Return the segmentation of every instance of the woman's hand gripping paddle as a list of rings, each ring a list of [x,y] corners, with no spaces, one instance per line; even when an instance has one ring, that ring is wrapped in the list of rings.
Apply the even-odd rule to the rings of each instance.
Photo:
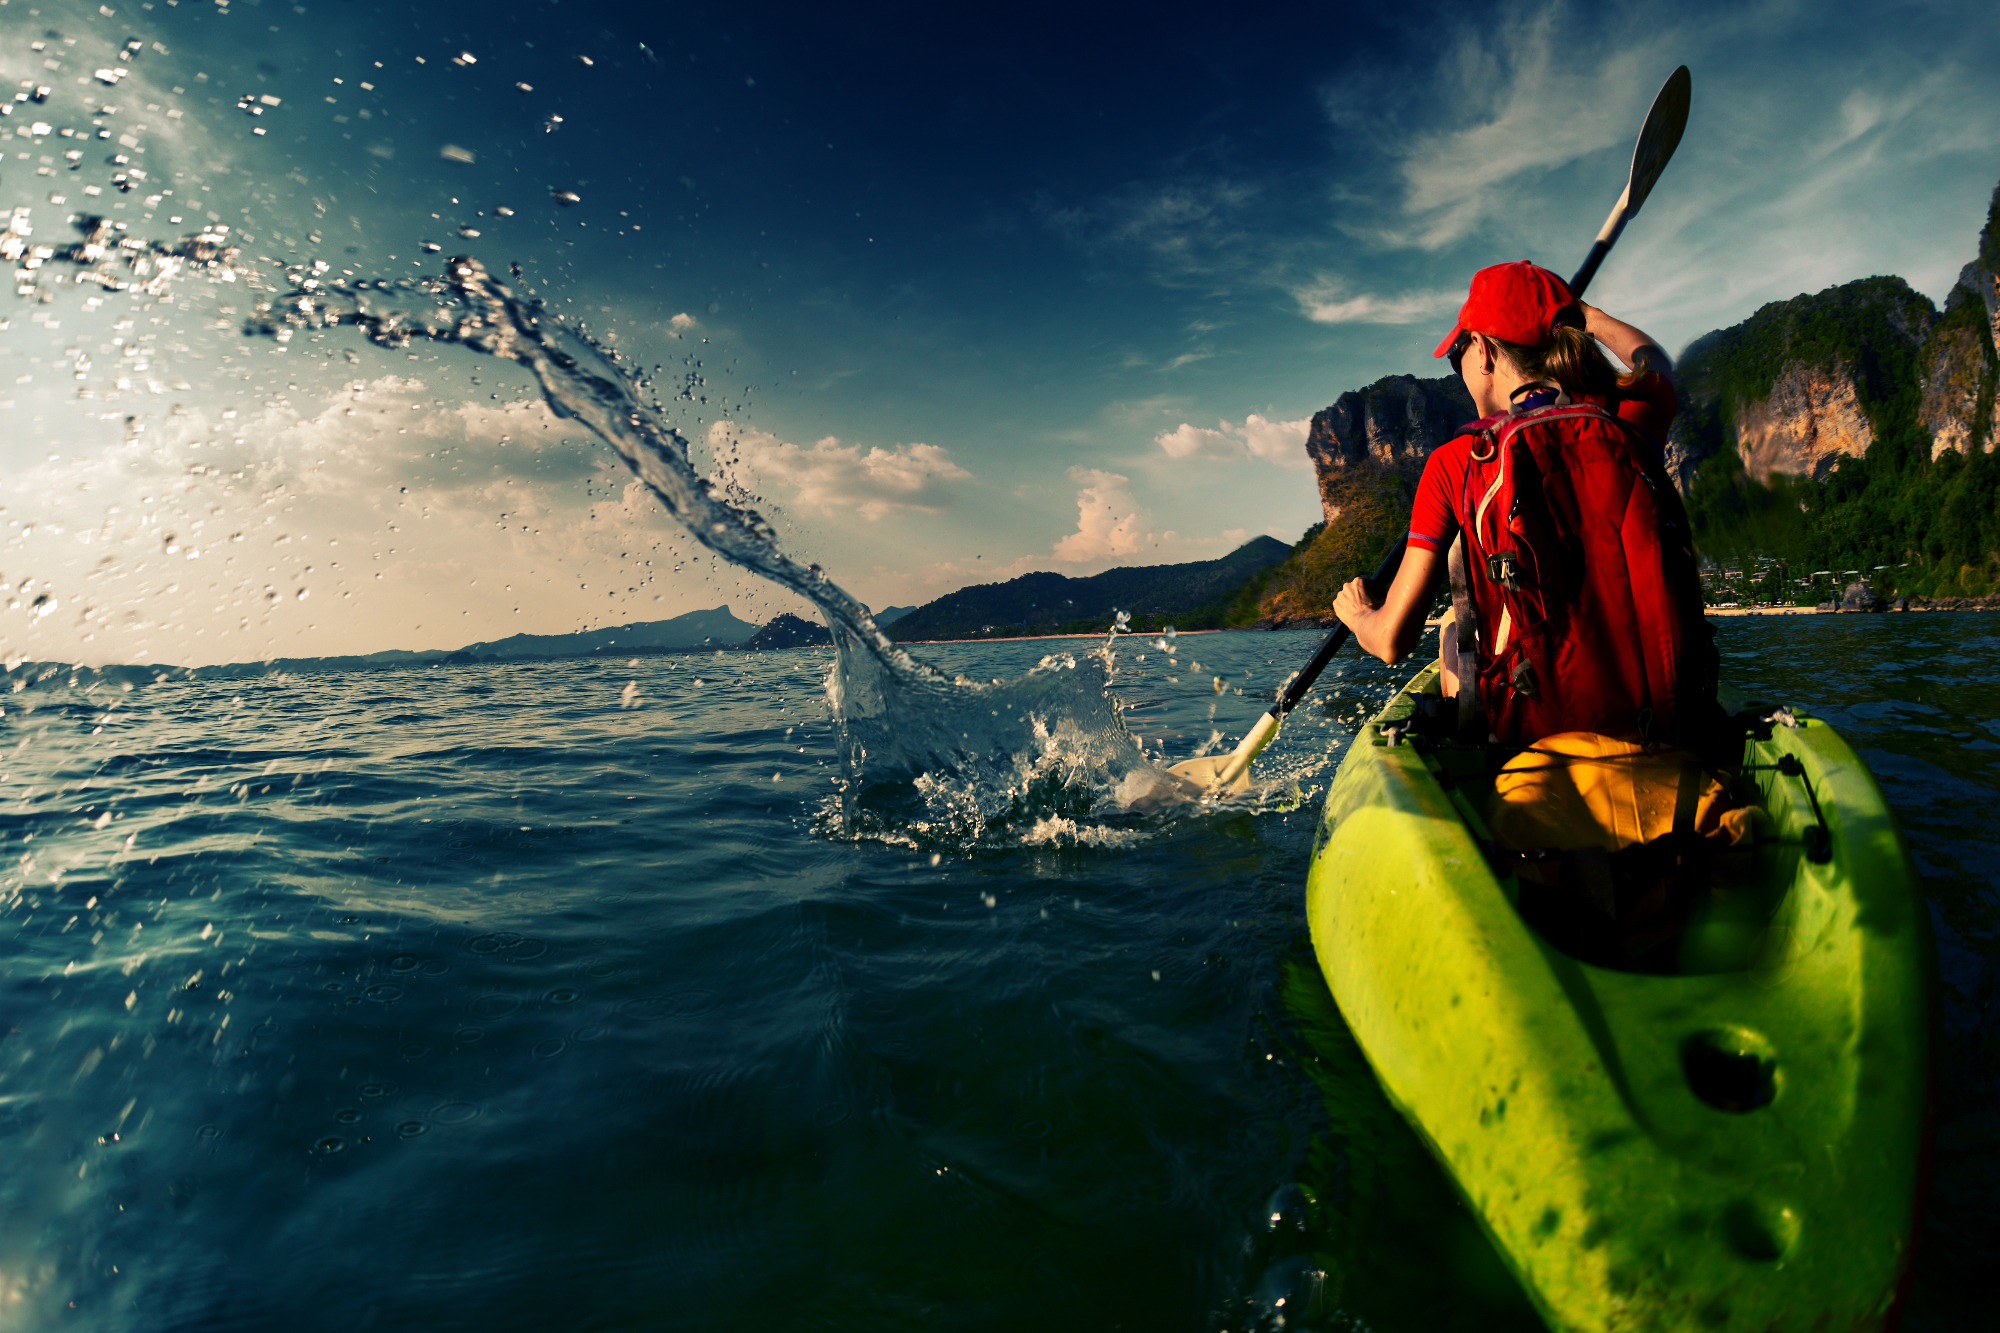
[[[1637,141],[1627,183],[1583,263],[1568,284],[1573,297],[1579,299],[1631,218],[1636,216],[1682,139],[1691,103],[1691,75],[1683,65],[1670,74],[1650,108]],[[1172,766],[1168,773],[1210,796],[1247,790],[1249,766],[1277,731],[1284,716],[1300,702],[1351,634],[1345,623],[1330,632],[1301,671],[1286,686],[1277,699],[1230,754],[1191,759]],[[1368,582],[1371,594],[1380,599],[1402,558],[1405,542],[1397,541]]]

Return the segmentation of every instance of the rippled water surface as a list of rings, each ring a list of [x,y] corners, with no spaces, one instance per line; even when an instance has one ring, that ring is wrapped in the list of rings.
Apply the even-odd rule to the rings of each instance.
[[[1304,1243],[1263,1226],[1274,1193],[1300,1183],[1324,1202],[1314,1245],[1340,1329],[1535,1328],[1517,1290],[1347,1041],[1312,963],[1301,910],[1311,813],[1350,727],[1401,675],[1352,660],[1288,726],[1263,766],[1272,785],[1251,808],[1134,817],[1102,806],[1009,823],[918,827],[936,799],[877,788],[858,823],[835,796],[843,765],[824,699],[830,653],[795,651],[69,689],[59,677],[4,699],[4,1042],[0,1042],[0,1308],[10,1326],[128,1328],[1218,1329],[1271,1320]],[[1971,615],[1732,619],[1720,631],[1734,681],[1828,717],[1862,749],[1904,821],[1938,920],[1945,992],[1937,1173],[1910,1326],[1966,1327],[1995,1219],[1996,845],[1995,625]],[[1311,635],[1182,635],[1174,659],[1126,640],[1116,690],[1133,735],[1170,759],[1245,727]],[[948,673],[1017,678],[1053,646],[1026,642],[922,649]]]

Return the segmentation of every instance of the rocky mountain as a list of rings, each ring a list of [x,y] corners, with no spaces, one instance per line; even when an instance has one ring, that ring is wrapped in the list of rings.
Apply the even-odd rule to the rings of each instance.
[[[1706,335],[1685,349],[1678,368],[1684,405],[1669,439],[1669,466],[1686,488],[1702,462],[1731,450],[1745,475],[1767,486],[1775,474],[1823,481],[1846,460],[1864,459],[1877,441],[1902,430],[1921,433],[1922,451],[1932,460],[1947,450],[1965,454],[1985,445],[1981,404],[1990,414],[1993,348],[1999,340],[1970,280],[1979,279],[1974,265],[1949,295],[1943,312],[1897,277],[1868,278],[1763,307],[1742,324]]]
[[[1030,573],[1002,583],[973,585],[929,603],[896,620],[892,637],[901,642],[1007,636],[1039,633],[1104,631],[1120,609],[1132,613],[1134,628],[1170,622],[1183,629],[1220,625],[1234,595],[1252,576],[1286,559],[1290,548],[1270,537],[1258,537],[1225,557],[1211,561],[1114,569],[1082,579],[1050,573]]]
[[[454,660],[467,661],[571,657],[623,652],[734,646],[747,642],[759,627],[735,617],[725,605],[713,609],[690,612],[667,620],[637,623],[566,635],[515,635],[499,640],[473,644],[451,654]]]
[[[1996,190],[1973,254],[1940,308],[1897,277],[1871,277],[1765,306],[1739,325],[1697,338],[1679,358],[1683,407],[1669,440],[1669,464],[1685,491],[1703,550],[1720,557],[1762,552],[1806,568],[1877,570],[1879,582],[1915,596],[1980,596],[2000,586],[2000,438],[1995,428],[1995,388],[2000,385],[2000,188]]]
[[[1428,454],[1478,413],[1460,378],[1449,375],[1434,379],[1392,374],[1364,388],[1342,394],[1333,404],[1313,415],[1305,447],[1319,479],[1323,511],[1328,526],[1338,523],[1342,511],[1340,479],[1354,468],[1367,465],[1415,475]]]
[[[780,613],[759,630],[743,645],[746,649],[760,651],[824,645],[830,646],[832,642],[830,631],[823,624],[788,613]]]

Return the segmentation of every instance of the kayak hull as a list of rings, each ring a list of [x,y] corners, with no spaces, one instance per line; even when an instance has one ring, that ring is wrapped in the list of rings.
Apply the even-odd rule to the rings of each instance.
[[[1603,1333],[1645,1330],[1850,1330],[1888,1327],[1909,1259],[1926,1129],[1933,946],[1910,860],[1872,776],[1830,726],[1807,718],[1750,742],[1745,765],[1774,829],[1759,857],[1769,910],[1754,919],[1706,920],[1691,928],[1692,974],[1648,975],[1593,967],[1559,952],[1524,923],[1481,843],[1480,794],[1442,759],[1395,734],[1421,692],[1435,692],[1435,667],[1419,675],[1355,741],[1328,794],[1308,881],[1307,909],[1316,955],[1336,1002],[1389,1097],[1433,1149],[1552,1328]],[[1831,857],[1813,860],[1821,836]]]

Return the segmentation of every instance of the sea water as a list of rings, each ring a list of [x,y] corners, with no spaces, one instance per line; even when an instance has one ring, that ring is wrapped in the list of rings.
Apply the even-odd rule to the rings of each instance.
[[[1355,727],[1405,673],[1345,657],[1273,745],[1255,800],[1141,816],[1080,800],[1026,817],[957,817],[909,780],[872,783],[858,825],[840,789],[853,778],[828,701],[829,649],[153,683],[133,689],[55,675],[5,698],[0,1111],[0,1318],[14,1328],[920,1329],[1536,1328],[1520,1292],[1347,1039],[1312,960],[1301,905],[1316,800]],[[1982,615],[1730,619],[1719,632],[1731,680],[1834,722],[1872,765],[1911,840],[1938,930],[1944,981],[1936,1164],[1907,1327],[1972,1327],[1995,1216],[1993,1025],[2000,725],[1991,715],[1997,627]],[[1313,635],[1230,633],[1119,643],[1118,679],[1098,691],[1135,748],[1173,759],[1242,732]],[[1016,680],[1075,641],[920,647],[940,676]]]

